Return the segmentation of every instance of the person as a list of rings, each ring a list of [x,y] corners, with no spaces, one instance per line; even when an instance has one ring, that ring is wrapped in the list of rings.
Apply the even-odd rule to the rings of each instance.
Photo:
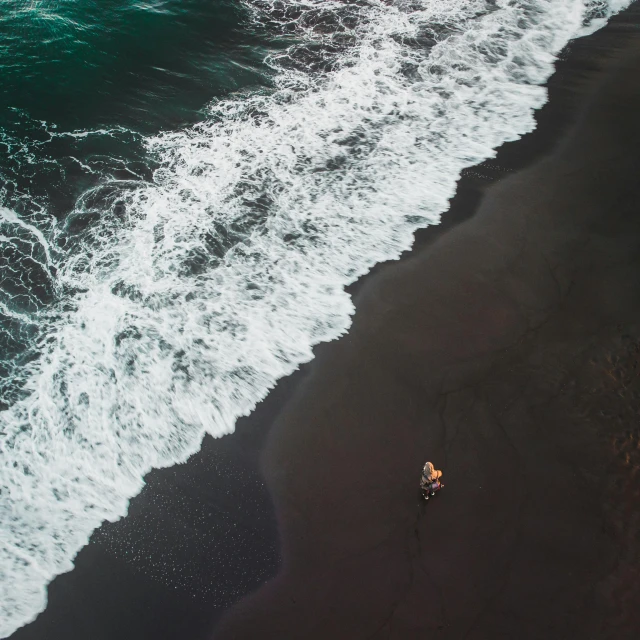
[[[441,470],[436,470],[431,462],[427,461],[424,466],[420,483],[423,494],[426,500],[433,495],[444,486],[441,482],[442,472]]]

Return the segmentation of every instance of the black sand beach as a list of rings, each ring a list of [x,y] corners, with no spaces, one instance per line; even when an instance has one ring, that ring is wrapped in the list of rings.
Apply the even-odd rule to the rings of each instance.
[[[640,454],[638,416],[640,325],[640,161],[636,152],[640,139],[640,37],[634,26],[637,10],[590,41],[599,54],[567,90],[581,98],[570,132],[540,161],[491,187],[473,217],[399,263],[380,270],[360,288],[354,325],[346,338],[319,349],[311,371],[274,425],[264,458],[267,481],[274,496],[283,542],[283,573],[229,614],[215,638],[637,638],[640,634],[640,590],[638,520]],[[446,489],[424,509],[418,503],[415,486],[426,457],[444,469]]]
[[[231,437],[205,440],[202,451],[184,465],[151,473],[147,486],[121,522],[104,526],[77,558],[74,570],[51,583],[49,608],[33,623],[13,634],[12,639],[271,638],[637,638],[640,634],[640,549],[638,536],[640,383],[637,376],[640,347],[640,119],[640,7],[637,3],[598,33],[571,44],[550,84],[551,102],[538,114],[539,130],[501,149],[498,158],[468,172],[442,225],[420,233],[413,251],[403,261],[382,265],[353,288],[357,310],[351,330],[342,340],[317,347],[315,360],[279,385]],[[446,490],[426,506],[420,503],[417,486],[421,467],[427,457],[445,472]]]

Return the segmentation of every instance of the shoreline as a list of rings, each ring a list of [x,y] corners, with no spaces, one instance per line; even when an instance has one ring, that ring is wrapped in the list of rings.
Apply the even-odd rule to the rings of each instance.
[[[77,557],[74,570],[55,579],[50,588],[50,604],[37,620],[10,636],[15,640],[46,637],[50,639],[88,635],[95,638],[130,637],[209,637],[216,620],[231,603],[216,606],[214,597],[193,602],[193,584],[178,592],[148,568],[157,562],[136,565],[123,557],[124,544],[144,549],[150,521],[158,531],[169,524],[177,541],[179,533],[174,520],[191,529],[198,504],[213,504],[226,521],[243,524],[245,534],[238,546],[225,539],[213,540],[212,528],[219,525],[212,520],[201,526],[196,540],[209,540],[201,550],[205,568],[212,581],[221,567],[231,593],[252,592],[279,570],[278,532],[268,493],[264,489],[259,473],[260,459],[272,425],[314,372],[332,358],[333,344],[350,342],[351,331],[343,339],[314,348],[315,359],[278,384],[248,418],[239,419],[235,433],[218,440],[206,436],[201,451],[184,464],[150,473],[144,491],[131,501],[129,515],[114,524],[103,525]],[[474,215],[486,190],[506,173],[518,172],[550,153],[575,118],[582,95],[574,84],[588,84],[606,53],[592,51],[599,47],[607,50],[607,41],[615,39],[629,9],[601,31],[571,43],[569,53],[564,53],[550,82],[550,99],[536,115],[537,129],[519,140],[500,147],[497,157],[465,171],[449,211],[444,213],[441,224],[418,231],[413,249],[399,260],[380,264],[348,289],[355,299],[357,309],[354,328],[360,315],[374,312],[360,309],[360,297],[371,299],[368,284],[399,268]],[[207,575],[180,575],[180,562],[176,558],[174,576],[199,584]],[[238,474],[252,477],[229,500],[228,494],[236,489]],[[197,485],[212,472],[220,484],[210,482],[205,492]],[[181,510],[180,503],[186,499],[192,505]],[[79,617],[77,609],[85,609]]]
[[[215,638],[424,638],[430,632],[442,638],[635,638],[640,632],[640,547],[638,543],[637,500],[640,495],[637,415],[640,405],[636,368],[640,361],[640,226],[637,216],[637,161],[640,52],[637,3],[626,14],[629,39],[620,38],[626,18],[591,38],[600,44],[604,70],[587,72],[571,97],[582,100],[571,127],[538,161],[489,187],[475,214],[411,253],[411,258],[380,269],[359,288],[353,325],[347,337],[318,348],[311,370],[272,428],[263,460],[267,480],[276,505],[283,544],[283,569],[274,580],[231,610],[215,633]],[[444,470],[445,490],[427,506],[419,504],[416,485],[425,458]]]

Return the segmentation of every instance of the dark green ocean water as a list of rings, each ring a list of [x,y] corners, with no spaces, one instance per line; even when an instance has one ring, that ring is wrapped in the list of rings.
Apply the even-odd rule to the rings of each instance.
[[[212,97],[258,82],[260,78],[259,64],[263,57],[258,36],[247,23],[247,12],[239,4],[224,0],[179,0],[140,2],[129,0],[45,0],[33,2],[3,2],[0,18],[0,63],[2,67],[2,128],[13,126],[5,110],[16,109],[35,119],[53,123],[64,129],[89,129],[116,125],[149,131],[170,127],[194,118],[194,114]]]
[[[268,33],[260,22],[252,18],[247,6],[232,0],[0,0],[0,205],[43,232],[48,239],[54,224],[75,236],[89,220],[68,217],[80,195],[99,184],[113,180],[149,180],[156,165],[143,146],[143,137],[203,120],[205,109],[211,101],[238,92],[270,86],[270,71],[263,62],[268,52],[285,46],[287,42]],[[12,241],[0,245],[0,406],[13,399],[20,384],[20,370],[31,356],[29,349],[37,336],[38,322],[22,322],[48,306],[56,299],[55,274],[42,266],[45,261],[31,234],[11,227]],[[63,233],[54,247],[64,251],[67,236]]]
[[[127,175],[126,167],[142,174],[149,165],[141,159],[135,133],[152,134],[202,119],[202,110],[212,99],[268,82],[268,74],[262,62],[268,49],[278,45],[250,18],[247,8],[232,0],[16,0],[0,2],[0,135],[4,143],[0,148],[0,175],[5,205],[12,206],[25,194],[38,199],[58,216],[64,215],[76,196],[98,179],[98,174],[110,169],[116,175]],[[59,135],[64,132],[101,130],[111,131],[83,138]]]

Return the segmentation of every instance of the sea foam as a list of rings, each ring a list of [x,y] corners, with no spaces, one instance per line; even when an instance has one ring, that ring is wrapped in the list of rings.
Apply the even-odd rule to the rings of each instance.
[[[250,412],[276,382],[312,357],[312,346],[346,333],[354,307],[344,288],[379,262],[395,258],[411,246],[416,228],[438,223],[463,169],[494,155],[495,148],[534,129],[533,111],[546,101],[545,81],[553,71],[555,56],[570,39],[596,28],[628,3],[617,0],[418,0],[338,2],[316,1],[255,3],[252,16],[297,41],[290,49],[269,59],[277,82],[274,91],[240,95],[211,104],[208,118],[194,127],[149,138],[146,144],[160,165],[152,181],[108,182],[80,197],[73,214],[100,217],[56,264],[55,285],[61,301],[46,318],[38,356],[24,370],[23,397],[0,415],[0,636],[5,637],[44,610],[48,581],[73,567],[73,559],[102,521],[122,518],[148,470],[181,462],[197,450],[205,432],[217,437],[230,433],[237,418]],[[20,223],[3,210],[3,229]],[[43,248],[48,240],[32,231],[33,241]]]

